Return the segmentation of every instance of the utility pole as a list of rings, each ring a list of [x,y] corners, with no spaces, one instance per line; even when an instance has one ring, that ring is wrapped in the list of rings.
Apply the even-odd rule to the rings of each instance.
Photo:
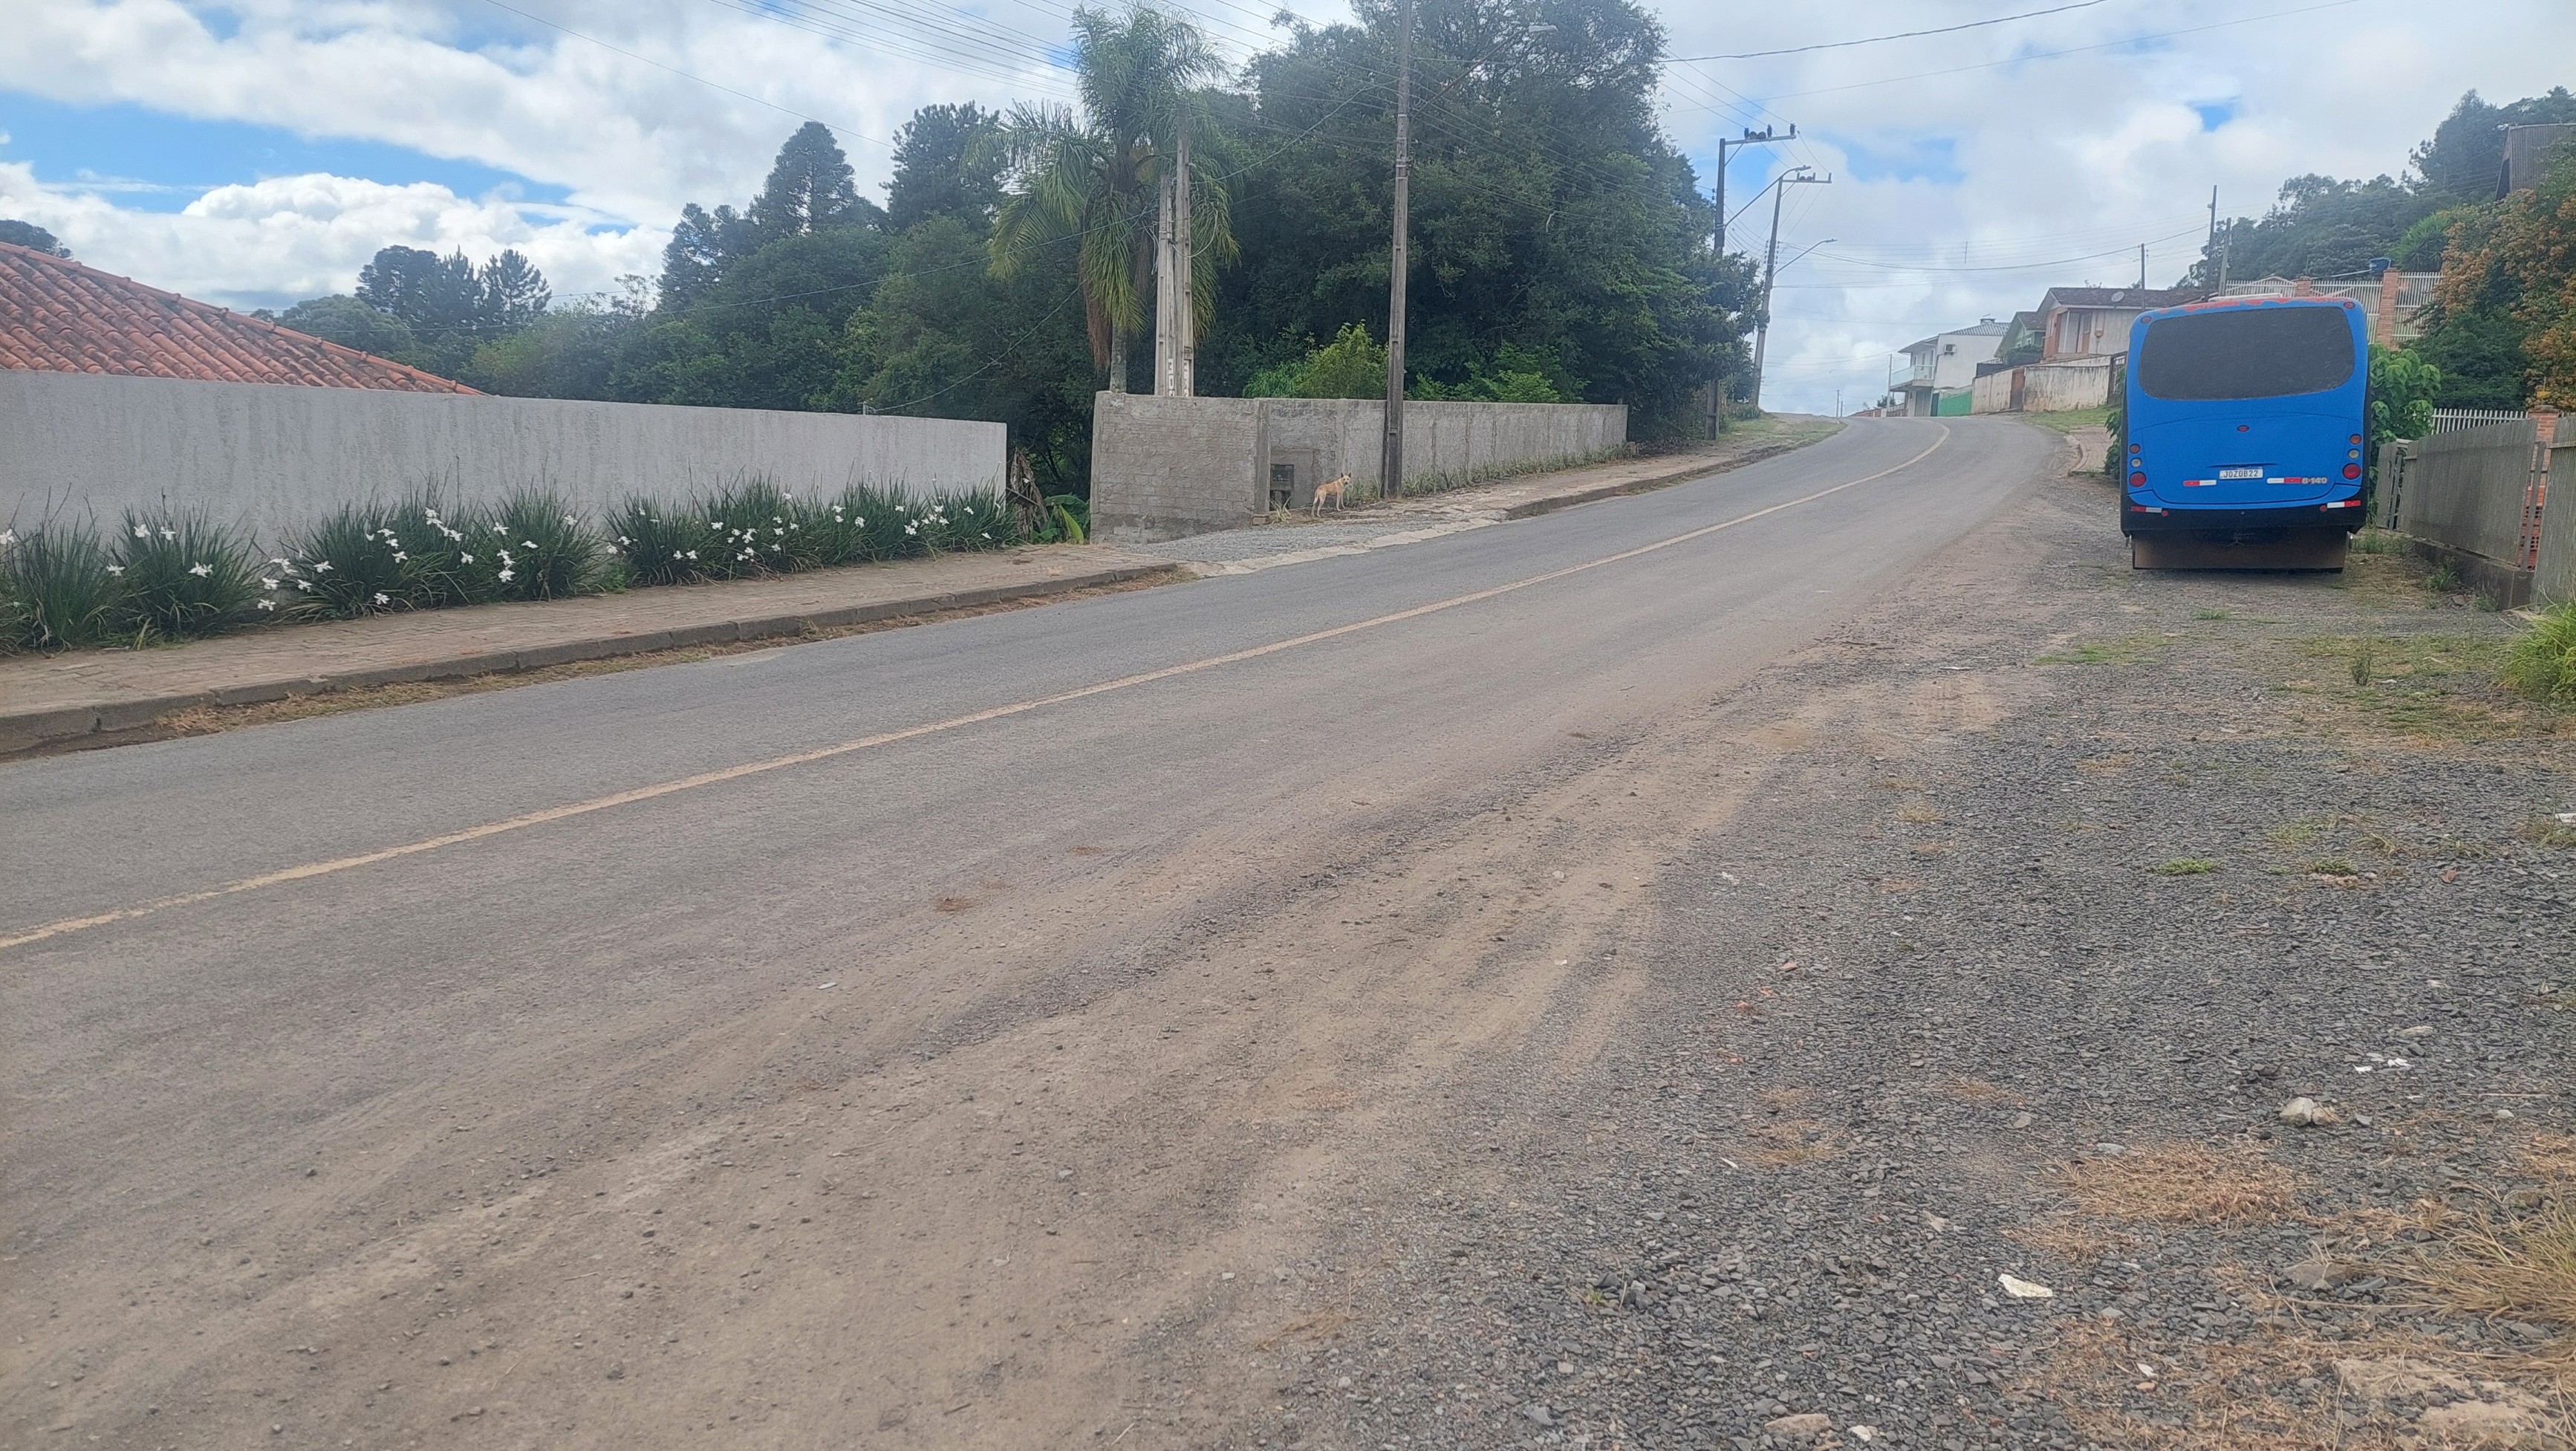
[[[1830,184],[1832,177],[1813,177],[1811,168],[1799,167],[1776,178],[1771,185],[1775,198],[1775,204],[1766,256],[1765,271],[1754,357],[1752,401],[1757,413],[1760,407],[1773,286],[1776,281],[1778,231],[1785,186],[1789,184]]]
[[[2203,274],[2208,296],[2217,296],[2217,288],[2212,284],[2216,274],[2218,247],[2217,237],[2219,190],[2218,185],[2213,185],[2209,208],[2210,218],[2207,244],[2205,248]]]
[[[2139,290],[2146,290],[2148,283],[2148,263],[2147,259],[2148,245],[2142,243],[2139,248],[2140,262],[2139,280],[2137,285]]]
[[[1194,396],[1194,261],[1191,231],[1188,110],[1186,100],[1176,109],[1173,166],[1162,180],[1158,221],[1156,364],[1155,394],[1167,396]]]
[[[1381,467],[1381,498],[1400,498],[1403,478],[1403,417],[1407,302],[1411,59],[1414,25],[1414,0],[1402,0],[1398,66],[1390,289],[1390,316],[1387,345],[1387,396]]]
[[[1773,128],[1766,127],[1758,133],[1748,127],[1743,129],[1741,140],[1719,139],[1720,159],[1716,177],[1714,253],[1721,266],[1726,252],[1728,155],[1729,149],[1796,139],[1798,132],[1793,122],[1786,137],[1775,136]],[[1721,375],[1712,379],[1708,385],[1710,400],[1711,437],[1723,434],[1725,422],[1725,378]]]

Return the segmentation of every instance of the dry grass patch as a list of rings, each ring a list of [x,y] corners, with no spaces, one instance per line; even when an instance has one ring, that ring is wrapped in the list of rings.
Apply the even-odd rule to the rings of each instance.
[[[1748,1133],[1760,1144],[1748,1155],[1757,1163],[1767,1167],[1778,1168],[1817,1161],[1834,1156],[1840,1151],[1824,1125],[1804,1118],[1783,1118],[1772,1122],[1748,1126]]]
[[[1944,819],[1939,812],[1920,802],[1908,802],[1897,811],[1898,820],[1913,824],[1937,824]]]
[[[2019,1105],[2026,1101],[2022,1096],[1982,1079],[1961,1078],[1950,1080],[1944,1088],[1954,1098],[1967,1103]]]
[[[2097,1221],[2069,1215],[2058,1215],[2013,1226],[2004,1231],[2005,1236],[2079,1271],[2136,1246],[2136,1237]]]
[[[2451,1311],[2498,1320],[2534,1322],[2559,1332],[2576,1325],[2576,1213],[2553,1195],[2537,1209],[2520,1215],[2501,1210],[2474,1216],[2455,1216],[2440,1229],[2442,1248],[2392,1273],[2412,1282]],[[2531,1354],[2528,1368],[2546,1377],[2560,1397],[2576,1395],[2576,1347],[2562,1334]]]
[[[2265,1221],[2295,1212],[2294,1179],[2287,1168],[2241,1150],[2218,1150],[2192,1143],[2169,1143],[2133,1149],[2119,1156],[2083,1160],[2062,1166],[2069,1195],[2082,1212],[2104,1219],[2172,1223],[2226,1224]]]
[[[2099,775],[2113,774],[2126,769],[2134,763],[2134,757],[2126,752],[2100,758],[2080,760],[2077,767],[2084,772]]]

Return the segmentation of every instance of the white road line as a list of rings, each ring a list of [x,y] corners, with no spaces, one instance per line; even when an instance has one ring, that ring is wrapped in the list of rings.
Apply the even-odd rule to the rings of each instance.
[[[1623,551],[1502,584],[1311,633],[807,751],[764,759],[532,812],[380,850],[296,866],[88,916],[63,919],[0,938],[4,950],[239,894],[326,876],[658,798],[928,736],[1255,659],[1465,606],[1656,552],[1767,517],[1897,473],[1928,457],[1951,437],[1944,424],[1932,444],[1898,465],[1761,509]]]

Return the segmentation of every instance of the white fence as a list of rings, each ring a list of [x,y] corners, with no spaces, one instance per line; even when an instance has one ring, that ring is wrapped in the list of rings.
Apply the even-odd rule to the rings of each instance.
[[[762,476],[795,494],[836,492],[856,481],[915,493],[1002,488],[1006,431],[1001,423],[588,402],[0,370],[0,525],[89,516],[110,525],[128,509],[199,509],[271,543],[345,504],[394,498],[430,486],[452,501],[490,501],[522,488],[548,489],[597,517],[636,495],[675,503],[696,491]]]

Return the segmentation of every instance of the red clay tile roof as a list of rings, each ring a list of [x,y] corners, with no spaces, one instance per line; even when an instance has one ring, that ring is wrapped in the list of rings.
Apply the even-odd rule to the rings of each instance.
[[[20,246],[0,243],[0,368],[221,381],[457,393],[477,390],[414,368]]]

